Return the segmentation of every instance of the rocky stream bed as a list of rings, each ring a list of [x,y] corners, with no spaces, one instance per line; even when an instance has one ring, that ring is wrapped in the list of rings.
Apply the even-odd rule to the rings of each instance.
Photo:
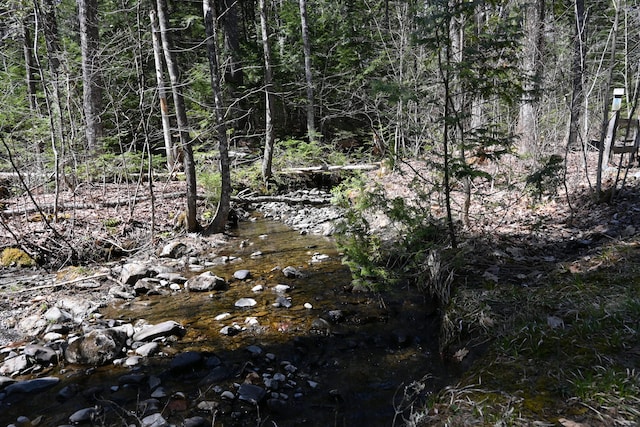
[[[0,279],[2,323],[0,342],[0,425],[35,426],[88,425],[190,426],[399,425],[411,403],[418,402],[447,382],[448,373],[437,354],[436,316],[420,294],[409,288],[389,295],[354,289],[332,239],[332,221],[341,215],[333,208],[293,208],[280,204],[264,204],[259,215],[251,215],[229,234],[206,237],[185,234],[167,240],[161,245],[94,268],[74,267],[51,273],[27,269],[4,271]],[[412,382],[430,375],[427,388]]]

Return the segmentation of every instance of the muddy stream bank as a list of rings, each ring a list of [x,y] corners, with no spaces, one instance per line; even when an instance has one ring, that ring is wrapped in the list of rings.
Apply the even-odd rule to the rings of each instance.
[[[119,363],[96,367],[61,362],[30,377],[55,377],[61,380],[48,389],[26,396],[19,392],[3,397],[0,389],[0,425],[18,424],[21,416],[26,425],[128,425],[321,426],[386,426],[399,424],[409,401],[403,397],[407,391],[416,392],[418,403],[452,379],[437,354],[437,317],[414,289],[397,289],[392,292],[372,293],[352,289],[349,270],[342,265],[333,238],[309,234],[305,235],[278,222],[261,219],[243,222],[232,232],[229,243],[218,249],[214,259],[225,262],[190,264],[187,256],[181,273],[186,279],[208,270],[228,283],[224,289],[201,292],[188,291],[176,285],[170,293],[115,300],[99,310],[99,318],[114,325],[173,321],[185,328],[181,337],[162,337],[159,351],[130,363],[125,355]],[[426,375],[432,376],[425,389],[405,388]],[[84,409],[85,417],[76,414]]]

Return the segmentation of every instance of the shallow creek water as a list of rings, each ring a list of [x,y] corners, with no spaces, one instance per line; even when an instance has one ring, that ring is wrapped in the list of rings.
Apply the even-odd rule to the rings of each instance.
[[[437,354],[436,321],[420,295],[411,289],[402,289],[389,293],[354,292],[350,288],[350,271],[340,263],[340,256],[332,239],[320,236],[304,235],[279,223],[260,220],[254,222],[243,222],[234,233],[231,244],[216,255],[236,256],[236,261],[209,268],[217,275],[229,281],[229,288],[223,291],[202,293],[182,292],[167,296],[140,297],[130,302],[119,301],[101,311],[105,317],[135,322],[141,318],[151,324],[173,319],[186,327],[186,335],[163,349],[165,356],[149,358],[140,369],[147,373],[166,371],[171,355],[187,351],[196,351],[214,355],[233,368],[234,377],[218,384],[224,390],[234,390],[234,383],[242,383],[249,371],[261,374],[280,370],[285,360],[296,367],[295,380],[298,384],[289,393],[286,409],[270,415],[268,408],[257,412],[248,407],[246,417],[219,416],[214,425],[234,425],[391,426],[400,407],[405,386],[428,375],[432,377],[422,395],[439,388],[450,379]],[[104,384],[112,384],[129,371],[122,367],[108,366],[87,372],[86,368],[68,367],[62,372],[63,383],[50,394],[71,382],[79,383],[83,389]],[[195,404],[197,400],[220,400],[220,392],[198,386],[203,373],[197,373],[192,377],[167,378],[164,386],[172,391],[181,391]],[[316,331],[313,323],[332,310],[339,310],[343,317],[323,331]],[[289,285],[290,308],[274,307],[277,294],[271,289],[278,284]],[[60,403],[48,399],[50,413],[67,413],[57,421],[62,422],[79,402]],[[247,328],[234,336],[221,335],[221,328],[234,323]],[[286,278],[280,270],[291,265],[305,273],[303,278]],[[233,303],[243,297],[254,298],[258,304],[249,308],[236,308]],[[246,280],[233,280],[233,272],[246,268],[252,275]],[[252,356],[246,349],[253,345],[264,350],[260,356]],[[320,262],[311,262],[315,253],[329,256]],[[255,318],[258,323],[250,327],[246,318]],[[179,412],[170,422],[180,425]],[[221,313],[230,313],[224,320],[215,320]],[[265,289],[259,293],[251,290],[260,284]],[[242,412],[242,405],[238,404],[231,412]],[[276,358],[271,360],[264,358],[268,352]],[[259,250],[262,256],[250,257]],[[263,423],[256,421],[258,413]],[[42,411],[43,400],[37,410]]]

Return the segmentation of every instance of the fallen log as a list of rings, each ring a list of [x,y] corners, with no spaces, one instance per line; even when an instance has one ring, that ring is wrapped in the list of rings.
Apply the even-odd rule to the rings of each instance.
[[[331,203],[331,197],[321,197],[323,196],[315,197],[311,196],[307,197],[296,197],[288,195],[262,196],[243,196],[241,195],[232,197],[232,202],[243,204],[274,202],[280,202],[290,204],[326,205]]]
[[[60,202],[58,205],[58,212],[89,209],[98,209],[108,207],[114,207],[126,205],[130,203],[136,203],[145,201],[151,198],[149,196],[138,196],[128,199],[121,199],[91,203],[68,203]],[[53,211],[54,205],[51,203],[42,203],[39,207],[31,205],[12,209],[7,209],[0,211],[0,215],[7,216],[14,216],[35,213],[40,211],[47,212]],[[157,199],[172,199],[186,196],[184,192],[175,192],[173,193],[162,194],[154,196]]]
[[[305,167],[289,168],[285,168],[280,171],[280,173],[287,174],[296,174],[319,173],[325,172],[348,171],[370,171],[379,169],[381,167],[380,163],[371,163],[369,164],[338,165],[326,165]]]

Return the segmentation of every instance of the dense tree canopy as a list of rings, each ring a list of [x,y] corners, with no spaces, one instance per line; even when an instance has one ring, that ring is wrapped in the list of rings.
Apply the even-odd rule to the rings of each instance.
[[[399,159],[435,155],[448,181],[467,180],[474,176],[472,157],[496,157],[519,148],[521,154],[539,158],[564,151],[568,140],[576,150],[600,139],[613,87],[625,88],[623,117],[633,113],[638,90],[638,10],[633,0],[617,0],[613,2],[558,2],[501,0],[477,2],[436,1],[264,1],[265,29],[261,27],[259,2],[246,0],[235,2],[219,0],[215,2],[218,63],[225,110],[222,115],[231,150],[241,147],[259,156],[263,151],[267,125],[271,140],[305,140],[311,128],[323,151],[350,150],[366,157]],[[148,144],[151,154],[166,155],[165,146],[191,144],[197,156],[214,154],[219,142],[205,31],[200,2],[168,2],[167,9],[177,75],[163,82],[182,91],[189,129],[180,129],[171,96],[157,102],[166,88],[159,88],[148,12],[157,6],[148,0],[48,1],[10,0],[1,6],[2,88],[1,126],[11,150],[19,155],[21,165],[40,170],[55,169],[69,184],[96,177],[95,159],[143,152]],[[166,108],[169,129],[164,130],[160,108]],[[306,28],[301,30],[301,3],[305,3]],[[267,77],[265,70],[265,45],[270,63]],[[264,124],[268,108],[271,124]]]

